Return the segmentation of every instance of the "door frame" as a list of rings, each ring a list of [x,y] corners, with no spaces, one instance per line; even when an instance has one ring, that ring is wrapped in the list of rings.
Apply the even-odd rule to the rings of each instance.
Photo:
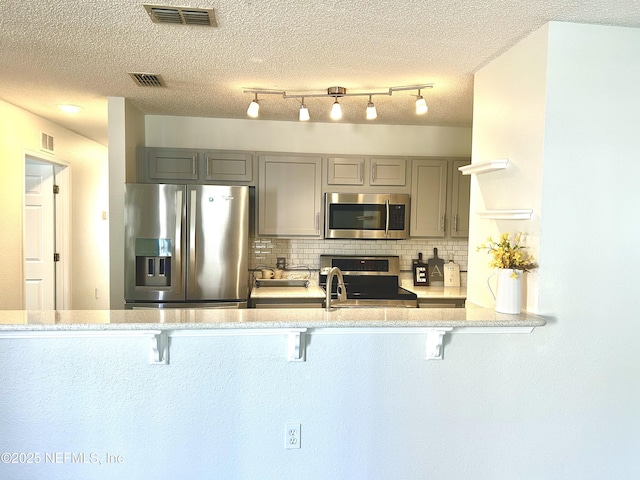
[[[60,254],[60,261],[55,264],[55,300],[56,310],[64,310],[71,309],[71,185],[71,168],[70,164],[54,156],[41,151],[36,151],[24,148],[23,175],[23,184],[25,179],[27,162],[32,161],[53,165],[54,177],[54,183],[60,187],[60,193],[55,196],[54,205],[55,252]],[[26,217],[25,207],[26,199],[23,187],[22,189],[22,210],[23,246],[26,235]],[[21,273],[22,297],[23,308],[25,308],[26,297],[24,271],[24,264]]]

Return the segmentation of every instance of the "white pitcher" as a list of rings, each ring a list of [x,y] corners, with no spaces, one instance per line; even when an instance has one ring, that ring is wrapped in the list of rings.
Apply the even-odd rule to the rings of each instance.
[[[522,284],[521,282],[523,271],[511,269],[499,269],[497,273],[490,275],[487,280],[487,284],[492,295],[495,301],[495,311],[499,313],[514,314],[518,314],[521,312],[522,294]],[[491,286],[490,279],[497,275],[497,286],[495,294]]]

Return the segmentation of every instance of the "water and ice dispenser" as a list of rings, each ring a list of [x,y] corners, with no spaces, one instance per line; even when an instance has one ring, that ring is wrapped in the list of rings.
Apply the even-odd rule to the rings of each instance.
[[[171,239],[160,239],[136,238],[135,243],[136,277],[136,286],[147,286],[158,287],[171,286],[172,258],[172,250]]]

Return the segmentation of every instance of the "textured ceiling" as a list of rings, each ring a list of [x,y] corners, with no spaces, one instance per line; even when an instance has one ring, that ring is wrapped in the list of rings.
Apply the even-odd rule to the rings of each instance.
[[[550,20],[640,27],[640,2],[636,0],[532,0],[527,2],[496,0],[474,1],[452,0],[317,0],[182,0],[163,4],[215,9],[218,27],[153,24],[141,1],[135,0],[2,0],[0,19],[0,98],[102,143],[107,143],[107,96],[127,97],[145,114],[230,118],[244,118],[252,95],[243,93],[243,89],[261,88],[322,94],[330,86],[344,86],[349,92],[385,90],[392,86],[434,83],[434,89],[422,91],[430,106],[427,116],[416,116],[413,111],[414,92],[397,92],[390,96],[374,96],[379,117],[372,123],[456,126],[471,126],[473,77],[475,71]],[[260,119],[295,121],[300,103],[277,96],[261,96]],[[342,98],[345,123],[363,123],[367,97]],[[328,122],[330,98],[307,98],[312,121]],[[167,87],[138,87],[127,73],[131,72],[160,74]],[[71,115],[60,112],[56,106],[65,102],[82,106],[82,113]]]

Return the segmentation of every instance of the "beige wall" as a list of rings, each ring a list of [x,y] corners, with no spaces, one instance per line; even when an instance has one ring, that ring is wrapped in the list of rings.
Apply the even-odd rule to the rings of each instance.
[[[0,309],[23,309],[23,261],[22,257],[23,227],[24,165],[25,153],[40,152],[40,136],[43,131],[55,138],[55,154],[46,158],[54,158],[71,167],[71,272],[72,288],[71,307],[77,309],[100,309],[108,307],[108,277],[105,272],[108,264],[107,222],[102,219],[102,212],[108,212],[107,147],[79,135],[51,122],[0,100],[0,157],[2,172],[0,179],[2,242],[0,253]],[[98,300],[94,297],[98,288]]]

